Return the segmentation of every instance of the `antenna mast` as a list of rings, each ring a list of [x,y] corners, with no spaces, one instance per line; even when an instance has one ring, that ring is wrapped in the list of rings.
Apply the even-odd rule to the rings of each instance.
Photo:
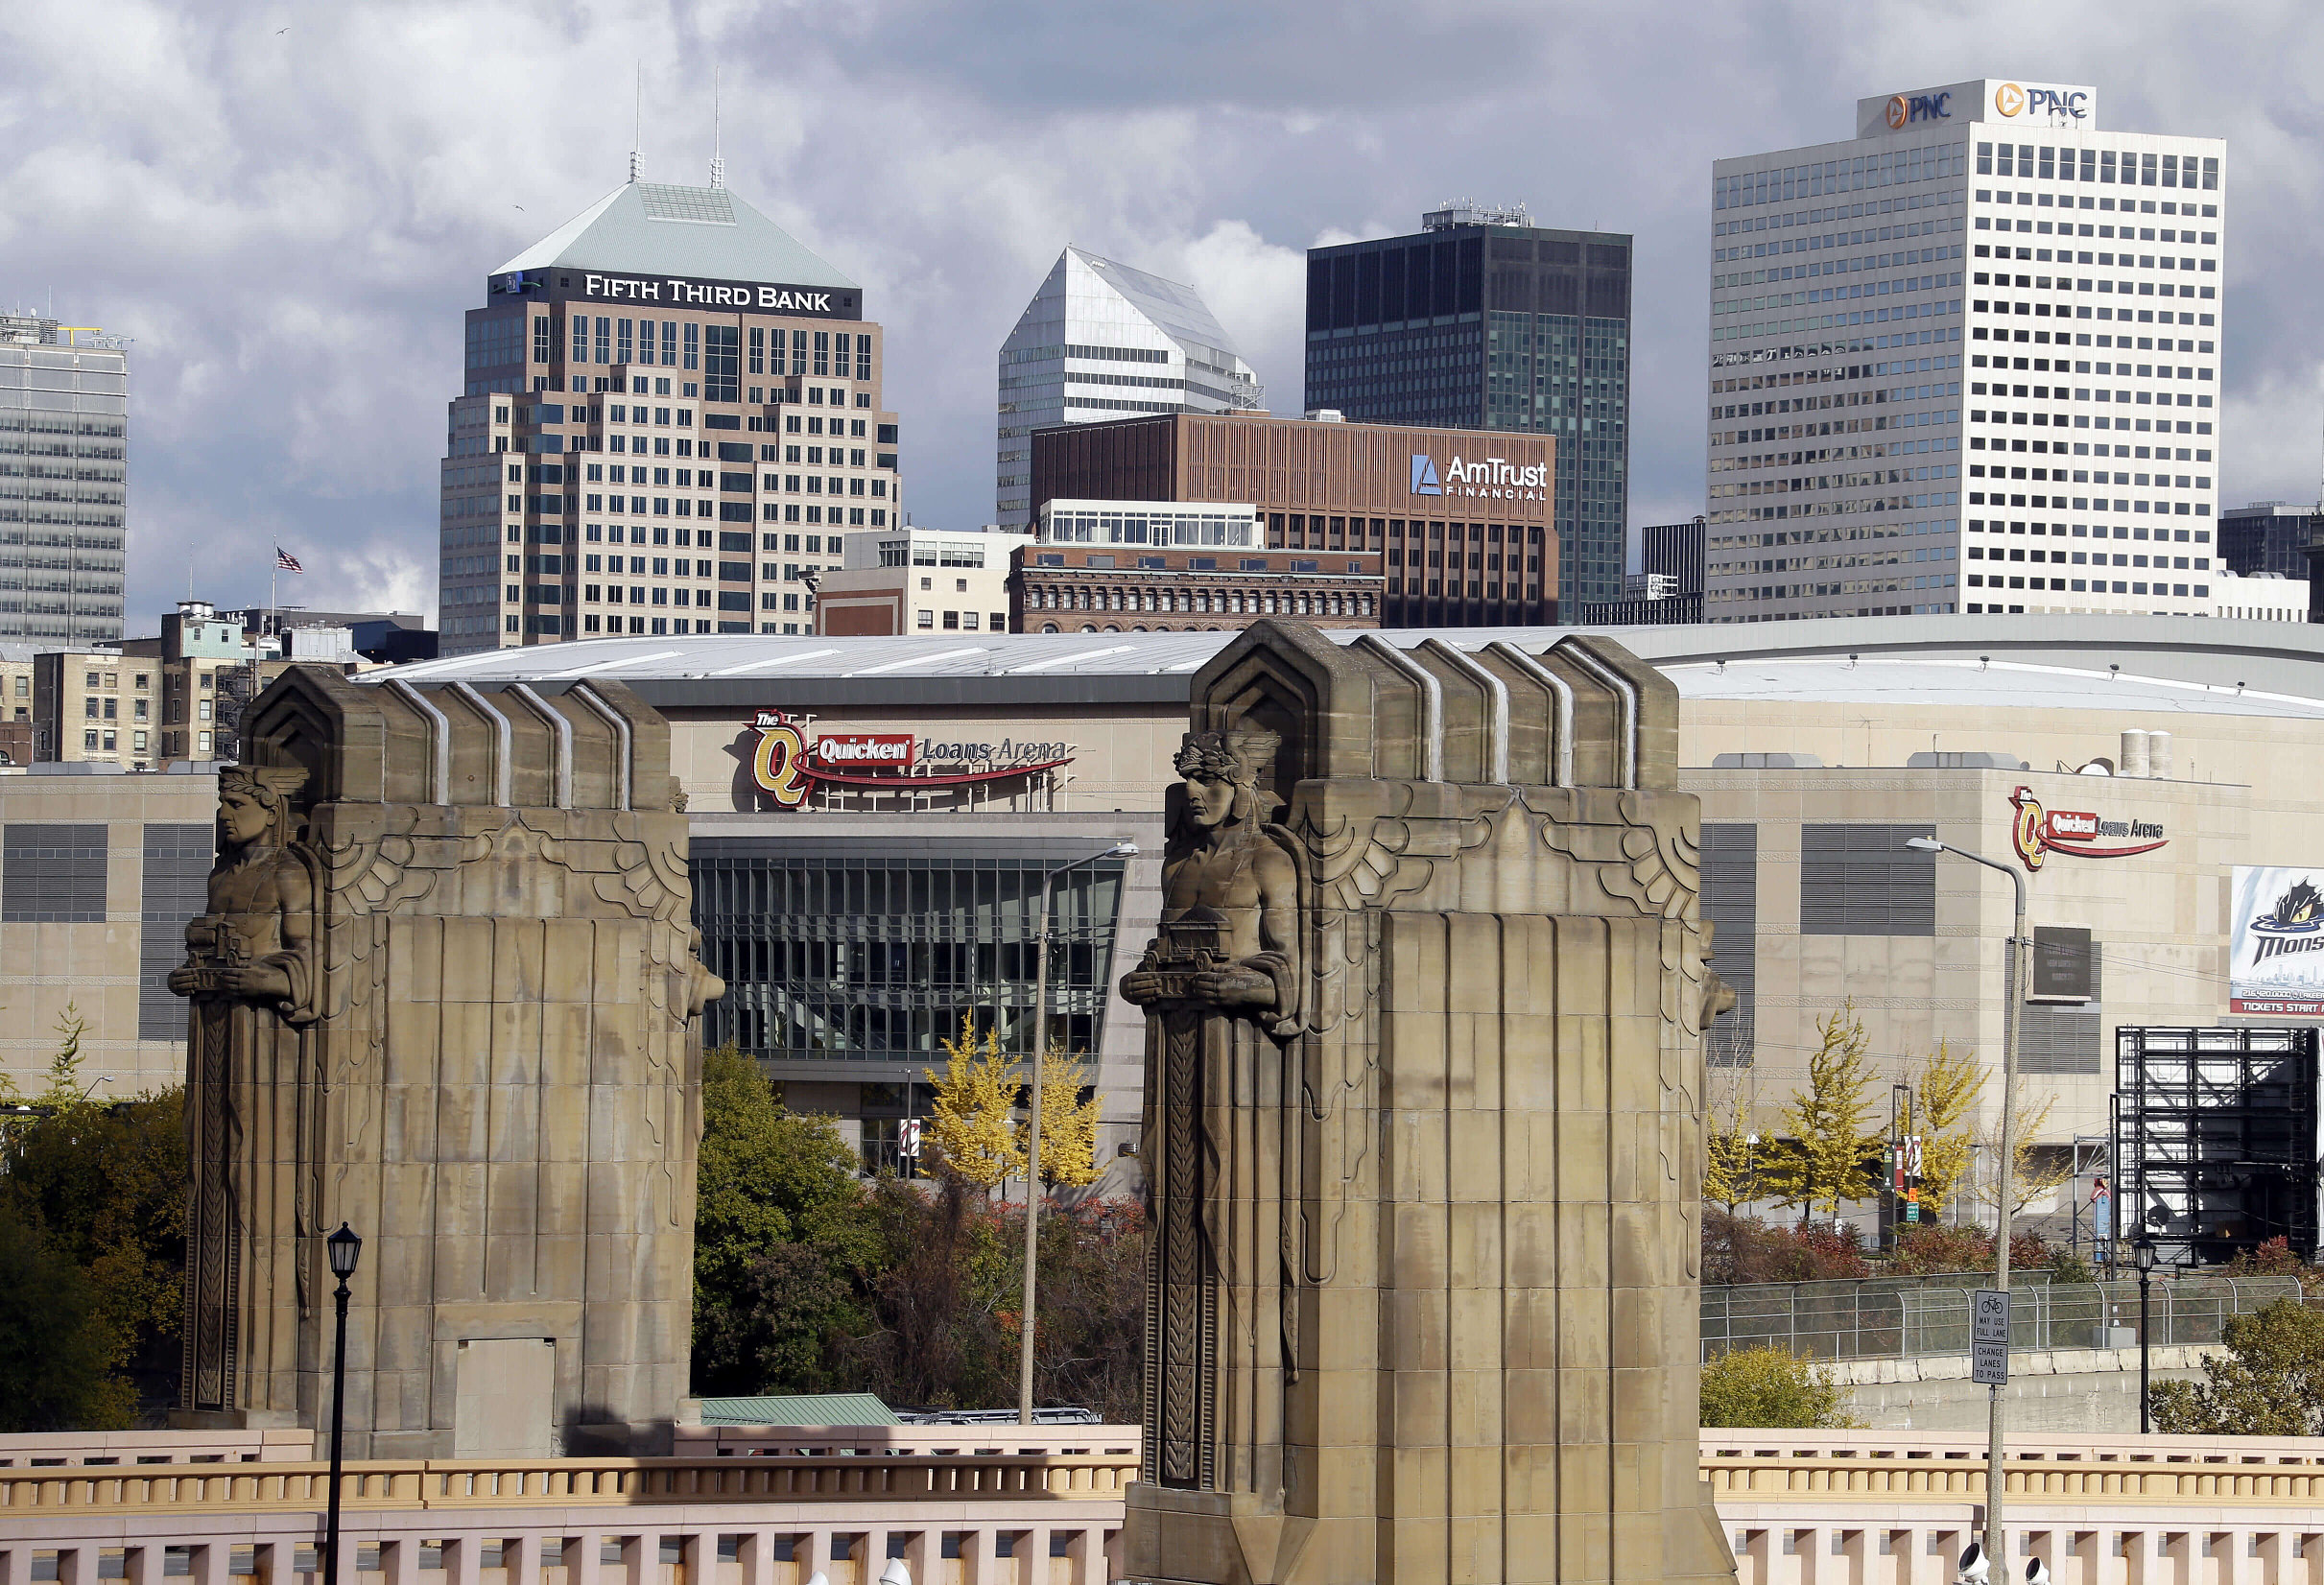
[[[719,94],[720,75],[719,68],[714,64],[713,122],[714,128],[714,151],[709,169],[709,186],[713,189],[722,189],[724,183],[724,172],[721,138]]]
[[[642,64],[633,65],[633,142],[629,156],[628,182],[634,185],[642,179]]]

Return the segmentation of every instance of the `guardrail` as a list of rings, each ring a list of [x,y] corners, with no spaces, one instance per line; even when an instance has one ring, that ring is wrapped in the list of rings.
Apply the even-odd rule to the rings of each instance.
[[[1705,1286],[1701,1299],[1701,1357],[1706,1360],[1735,1348],[1769,1345],[1821,1359],[1909,1358],[1969,1353],[1972,1282],[1957,1287],[1885,1279],[1841,1282]],[[2012,1289],[2011,1347],[2020,1351],[2135,1346],[2139,1317],[2138,1283],[2131,1278],[2093,1284],[2041,1284]],[[2154,1282],[2151,1296],[2151,1341],[2158,1348],[2220,1342],[2226,1319],[2286,1297],[2300,1298],[2298,1284],[2289,1277],[2226,1278],[2201,1277]]]

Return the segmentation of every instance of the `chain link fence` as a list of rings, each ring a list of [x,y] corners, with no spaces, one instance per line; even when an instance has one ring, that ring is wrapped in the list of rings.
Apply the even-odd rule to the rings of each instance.
[[[1835,1360],[1964,1355],[1970,1351],[1972,1293],[1978,1285],[1973,1275],[1956,1274],[1933,1279],[1890,1278],[1786,1284],[1706,1286],[1701,1291],[1701,1350],[1704,1360],[1738,1348],[1772,1345],[1801,1356]],[[2011,1348],[2024,1351],[2137,1346],[2140,1310],[2138,1282],[2132,1278],[2087,1284],[2030,1282],[2021,1286],[2012,1278]],[[2301,1292],[2292,1277],[2181,1277],[2151,1284],[2151,1344],[2160,1347],[2220,1342],[2226,1318]]]

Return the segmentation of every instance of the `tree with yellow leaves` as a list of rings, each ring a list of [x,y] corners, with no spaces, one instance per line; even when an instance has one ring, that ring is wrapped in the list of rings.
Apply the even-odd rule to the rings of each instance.
[[[1850,1003],[1816,1022],[1821,1045],[1809,1058],[1807,1088],[1795,1091],[1782,1117],[1775,1145],[1762,1152],[1762,1173],[1767,1191],[1784,1204],[1838,1215],[1843,1202],[1869,1197],[1879,1191],[1879,1178],[1865,1164],[1879,1161],[1885,1136],[1873,1127],[1871,1090],[1876,1077],[1862,1022]]]
[[[1973,1114],[1986,1077],[1985,1068],[1976,1060],[1973,1048],[1956,1053],[1942,1040],[1934,1053],[1924,1059],[1911,1077],[1915,1107],[1915,1128],[1923,1142],[1920,1196],[1926,1218],[1932,1220],[1956,1199],[1968,1173],[1977,1144]]]
[[[1729,1080],[1725,1097],[1713,1097],[1706,1110],[1705,1128],[1706,1159],[1703,1186],[1704,1200],[1724,1206],[1731,1216],[1743,1203],[1759,1197],[1757,1142],[1751,1124],[1752,1108],[1741,1086]]]
[[[2056,1100],[2054,1092],[2044,1095],[2037,1105],[2030,1101],[2025,1079],[2021,1076],[2016,1087],[2010,1213],[2013,1218],[2052,1194],[2072,1177],[2072,1151],[2036,1145]],[[1978,1130],[1976,1147],[1995,1163],[2000,1156],[2000,1120],[1998,1108],[1988,1124]],[[1999,1202],[1999,1168],[1979,1174],[1975,1195],[1984,1206],[1993,1207]]]
[[[1079,1097],[1089,1078],[1088,1067],[1069,1053],[1061,1042],[1053,1041],[1041,1066],[1041,1096],[1040,1177],[1047,1188],[1082,1186],[1095,1181],[1100,1173],[1095,1158],[1099,1104],[1094,1092],[1086,1102]],[[1012,1137],[1022,1170],[1030,1146],[1028,1122],[1018,1121]]]
[[[970,1016],[963,1014],[960,1037],[940,1042],[949,1059],[941,1076],[934,1069],[923,1070],[935,1093],[924,1135],[924,1148],[932,1148],[962,1180],[988,1193],[1009,1176],[1023,1175],[1027,1163],[1012,1116],[1018,1084],[1014,1062],[1002,1052],[996,1030],[988,1029],[980,1043]]]

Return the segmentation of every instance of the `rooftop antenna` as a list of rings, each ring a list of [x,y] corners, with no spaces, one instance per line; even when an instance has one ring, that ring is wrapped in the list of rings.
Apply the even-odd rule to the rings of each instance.
[[[721,138],[719,105],[719,68],[714,65],[713,125],[714,132],[714,150],[709,170],[709,186],[713,189],[723,189],[724,175]]]
[[[629,156],[628,182],[634,185],[642,179],[642,63],[633,65],[633,141]]]

